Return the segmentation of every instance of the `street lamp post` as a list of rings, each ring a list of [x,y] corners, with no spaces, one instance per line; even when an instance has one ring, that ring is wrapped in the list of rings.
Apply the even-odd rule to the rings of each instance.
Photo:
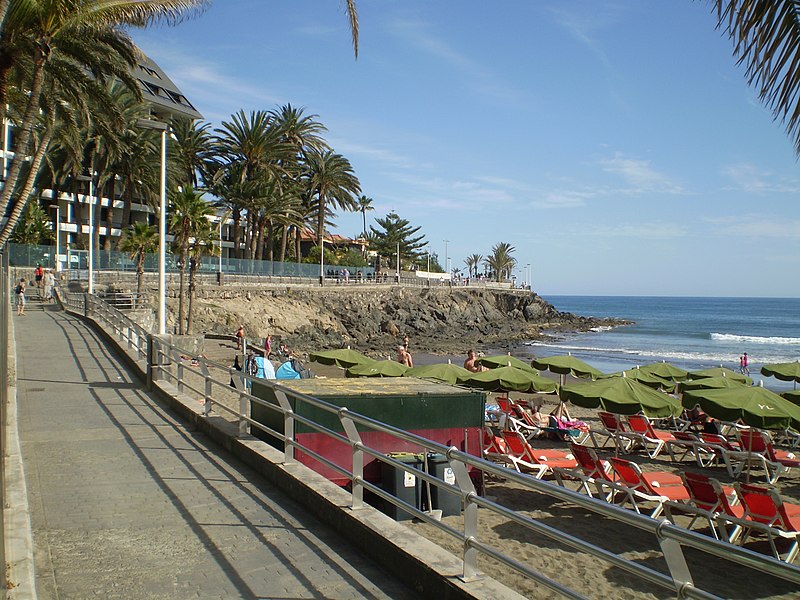
[[[93,281],[93,264],[94,230],[93,207],[94,203],[93,192],[93,183],[91,175],[78,175],[75,180],[88,182],[89,210],[88,226],[89,232],[88,259],[88,281],[87,286],[89,294],[92,294],[94,290]]]
[[[448,269],[448,256],[449,258],[448,251],[448,245],[450,240],[445,239],[443,241],[445,245],[445,269]]]
[[[56,212],[56,217],[54,226],[56,239],[55,240],[56,244],[55,259],[54,267],[57,274],[61,271],[60,256],[60,206],[57,199],[56,205],[50,205],[50,209],[55,208]]]
[[[166,174],[167,140],[168,127],[167,123],[148,119],[137,119],[136,123],[139,128],[161,131],[161,157],[160,180],[159,225],[158,282],[158,333],[163,336],[166,332],[166,210]]]

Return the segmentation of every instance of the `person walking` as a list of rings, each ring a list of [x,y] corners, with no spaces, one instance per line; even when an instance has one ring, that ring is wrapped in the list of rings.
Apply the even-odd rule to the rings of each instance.
[[[17,297],[17,316],[24,316],[25,302],[26,302],[25,295],[25,281],[23,277],[15,288],[15,292]]]
[[[749,360],[748,356],[746,352],[744,352],[741,359],[741,373],[745,375],[750,375],[749,364]]]
[[[43,277],[44,295],[44,301],[49,302],[53,301],[53,290],[55,279],[53,274],[48,268],[44,273]]]

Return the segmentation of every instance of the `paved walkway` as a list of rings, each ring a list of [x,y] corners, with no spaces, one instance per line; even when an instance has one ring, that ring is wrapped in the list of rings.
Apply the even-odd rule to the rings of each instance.
[[[247,467],[227,457],[201,435],[188,431],[152,400],[89,327],[53,306],[44,306],[29,301],[25,316],[15,318],[18,381],[19,432],[32,522],[37,591],[40,599],[91,598],[157,599],[226,598],[413,598],[412,594]]]

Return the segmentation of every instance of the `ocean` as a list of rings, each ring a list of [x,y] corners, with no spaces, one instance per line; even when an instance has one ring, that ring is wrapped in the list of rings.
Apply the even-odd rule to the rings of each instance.
[[[614,372],[653,362],[665,360],[687,370],[694,370],[722,365],[735,370],[739,370],[739,356],[746,351],[750,359],[751,376],[757,382],[763,379],[765,387],[780,391],[792,389],[793,384],[765,377],[758,372],[762,364],[800,360],[800,299],[760,298],[617,297],[604,296],[546,296],[546,300],[560,310],[584,316],[613,317],[634,321],[634,325],[561,336],[544,341],[533,341],[525,344],[518,352],[541,356],[571,353],[604,372]]]

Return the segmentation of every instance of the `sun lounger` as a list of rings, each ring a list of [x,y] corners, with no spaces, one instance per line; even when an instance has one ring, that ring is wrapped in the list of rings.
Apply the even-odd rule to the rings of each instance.
[[[654,428],[647,417],[643,415],[629,415],[627,421],[630,429],[633,433],[638,434],[638,442],[642,444],[645,450],[650,458],[656,458],[667,442],[676,439],[672,432],[662,430],[658,430]]]
[[[665,501],[684,502],[689,500],[689,494],[684,486],[681,478],[674,474],[663,472],[643,472],[637,463],[616,457],[610,457],[610,461],[617,476],[615,483],[624,486],[633,491],[633,495],[628,497],[633,501],[633,507],[636,512],[641,512],[638,502],[652,502],[656,505],[649,516],[655,518],[659,516],[663,510]]]
[[[740,451],[730,455],[741,461],[736,468],[736,476],[740,475],[749,467],[756,466],[763,469],[768,483],[774,484],[782,474],[786,473],[792,468],[800,467],[800,460],[792,453],[782,450],[775,449],[769,437],[766,433],[756,429],[740,430]]]
[[[572,455],[559,450],[534,449],[522,435],[516,432],[504,431],[503,435],[509,455],[515,468],[520,471],[528,471],[532,473],[539,479],[545,475],[553,472],[553,468],[572,469],[577,468],[577,462]]]
[[[701,441],[697,434],[684,431],[676,431],[673,435],[673,439],[667,440],[665,444],[666,449],[670,456],[672,462],[681,462],[689,455],[696,461],[696,445]]]
[[[773,554],[777,559],[792,563],[798,554],[798,539],[800,535],[800,505],[784,502],[774,487],[765,487],[741,483],[736,483],[736,490],[744,508],[744,534],[740,543],[745,543],[750,535],[757,533],[766,536]],[[776,546],[777,539],[785,539],[790,541],[790,547],[783,557]]]
[[[584,490],[588,495],[593,497],[592,488],[596,490],[600,497],[608,501],[610,496],[615,491],[607,487],[603,488],[601,482],[613,483],[611,466],[609,462],[599,458],[595,450],[576,443],[570,443],[571,452],[578,464],[578,468],[572,469],[553,468],[554,474],[559,485],[565,486],[564,479],[581,481],[578,491]]]
[[[692,525],[700,518],[706,519],[713,536],[717,539],[728,539],[727,530],[719,527],[717,519],[720,515],[731,513],[743,517],[744,511],[741,506],[734,507],[737,500],[734,488],[720,485],[715,486],[712,479],[708,475],[692,472],[683,472],[679,474],[690,497],[687,503],[669,501],[664,503],[665,512],[670,521],[675,522],[671,511],[676,508],[679,512],[692,514],[692,519],[686,528],[691,529]]]
[[[597,441],[597,436],[603,436],[604,447],[606,441],[612,440],[616,448],[622,452],[628,453],[633,446],[637,437],[627,430],[621,416],[611,413],[603,411],[597,411],[604,429],[593,430],[589,432],[592,443],[595,448],[600,448],[601,446]]]

